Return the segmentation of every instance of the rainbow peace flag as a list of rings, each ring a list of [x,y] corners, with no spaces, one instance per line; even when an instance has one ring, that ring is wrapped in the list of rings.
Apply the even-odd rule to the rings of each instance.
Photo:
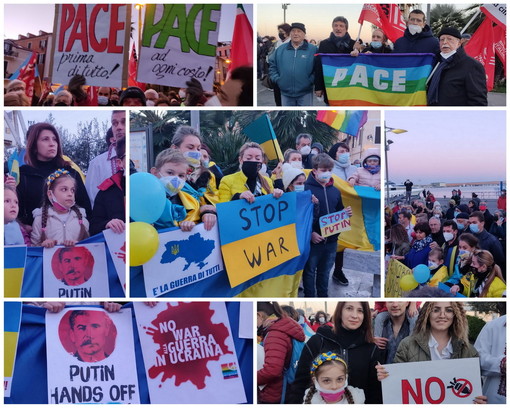
[[[4,297],[21,297],[21,291],[25,266],[27,253],[27,246],[6,246],[4,249]]]
[[[10,397],[15,360],[20,327],[21,319],[21,312],[22,302],[5,302],[4,307],[4,397]]]
[[[426,96],[426,81],[432,69],[434,54],[361,54],[357,57],[341,54],[318,54],[322,61],[325,86],[330,105],[335,106],[423,106],[427,105]]]
[[[325,123],[331,127],[345,133],[355,137],[358,133],[360,128],[367,122],[367,110],[360,111],[348,110],[344,111],[330,110],[328,111],[317,111],[317,120]]]
[[[243,133],[251,140],[259,144],[263,149],[269,160],[279,160],[283,161],[283,155],[276,137],[273,127],[267,114],[263,114],[263,115],[243,129]]]

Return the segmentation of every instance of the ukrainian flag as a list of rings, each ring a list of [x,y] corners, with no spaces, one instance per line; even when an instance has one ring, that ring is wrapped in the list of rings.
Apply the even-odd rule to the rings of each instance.
[[[11,388],[18,340],[21,318],[21,312],[22,302],[5,302],[4,305],[4,392],[5,390],[4,396],[9,398]]]
[[[267,114],[263,114],[263,115],[243,129],[243,133],[251,140],[259,144],[263,149],[269,160],[276,160],[283,161],[283,156],[273,128],[269,118]]]
[[[6,246],[4,249],[4,297],[20,297],[27,252],[27,246]]]
[[[8,166],[9,174],[16,179],[16,187],[20,181],[20,168],[24,163],[24,159],[25,149],[20,149],[18,152],[17,148],[8,159]]]
[[[426,81],[432,69],[434,54],[361,54],[356,57],[340,54],[319,54],[323,65],[323,72],[325,85],[330,105],[335,106],[423,106],[427,105],[426,94]]]

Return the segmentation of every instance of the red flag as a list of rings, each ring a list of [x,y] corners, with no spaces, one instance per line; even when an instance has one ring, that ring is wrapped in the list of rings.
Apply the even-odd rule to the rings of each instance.
[[[87,100],[89,104],[88,106],[98,106],[98,88],[100,87],[90,86],[89,86],[87,90]]]
[[[26,89],[25,94],[31,99],[34,93],[34,87],[36,66],[37,60],[37,53],[33,52],[27,64],[20,69],[19,75],[17,78],[25,83]]]
[[[367,21],[382,29],[388,38],[394,43],[398,38],[402,37],[406,28],[406,25],[400,10],[397,4],[364,4],[358,21],[361,25],[365,21]]]
[[[494,43],[495,51],[502,63],[505,71],[506,71],[506,33],[504,28],[500,25],[496,25],[493,29],[494,33]]]
[[[477,60],[482,63],[485,69],[487,82],[487,88],[490,92],[493,88],[494,82],[495,60],[494,41],[493,22],[487,17],[481,24],[472,36],[471,40],[465,46],[466,53]]]
[[[133,42],[132,50],[129,61],[128,66],[128,87],[133,87],[131,86],[137,87],[144,91],[146,90],[146,84],[136,81],[137,74],[137,70],[138,62],[135,45]]]
[[[506,3],[500,4],[485,4],[480,6],[480,10],[490,19],[495,23],[499,25],[500,24],[506,26]]]
[[[229,71],[242,66],[253,66],[253,30],[251,25],[242,5],[238,4],[231,46],[231,60],[232,62],[229,67]]]

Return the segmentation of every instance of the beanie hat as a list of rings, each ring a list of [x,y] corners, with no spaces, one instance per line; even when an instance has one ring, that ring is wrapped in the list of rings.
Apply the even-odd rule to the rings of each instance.
[[[443,35],[448,35],[461,39],[462,37],[458,29],[457,29],[453,27],[446,27],[442,29],[439,34],[438,37],[439,38]]]
[[[120,97],[119,104],[121,106],[123,106],[124,100],[127,98],[136,98],[141,100],[143,106],[146,106],[146,98],[143,91],[140,88],[136,87],[129,87],[123,91],[122,92]]]
[[[305,175],[302,169],[298,169],[293,167],[288,163],[284,163],[282,167],[282,172],[283,174],[282,179],[284,187],[284,190],[287,190],[288,186],[300,175]]]
[[[306,29],[304,24],[302,23],[292,23],[291,26],[291,30],[295,28],[300,30],[304,32],[306,35]]]
[[[459,213],[456,217],[456,219],[467,219],[465,220],[469,219],[469,214],[465,212],[463,212]]]

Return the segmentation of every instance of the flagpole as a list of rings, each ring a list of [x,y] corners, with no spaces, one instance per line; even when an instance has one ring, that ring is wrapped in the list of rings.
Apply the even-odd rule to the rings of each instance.
[[[470,20],[464,27],[461,31],[460,33],[463,34],[468,27],[469,26],[471,25],[473,21],[477,18],[481,11],[479,7],[477,11]]]
[[[361,32],[363,25],[363,21],[360,26],[360,28],[355,42],[357,43],[359,41]]]

